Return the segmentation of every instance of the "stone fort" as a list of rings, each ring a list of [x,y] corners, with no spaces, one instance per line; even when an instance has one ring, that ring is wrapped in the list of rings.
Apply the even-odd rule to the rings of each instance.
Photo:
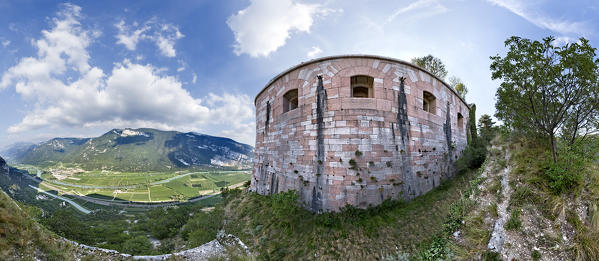
[[[348,204],[362,208],[379,204],[386,199],[401,199],[408,200],[423,194],[437,186],[445,179],[451,177],[453,164],[467,145],[469,106],[455,91],[440,79],[423,69],[407,62],[391,58],[367,55],[346,55],[319,58],[295,66],[274,77],[255,98],[256,114],[256,140],[254,165],[250,190],[265,195],[292,190],[297,191],[303,206],[316,212],[336,211]]]

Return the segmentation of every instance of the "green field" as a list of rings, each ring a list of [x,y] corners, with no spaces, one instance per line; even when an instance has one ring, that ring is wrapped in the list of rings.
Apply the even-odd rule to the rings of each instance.
[[[40,170],[44,189],[57,191],[61,194],[71,194],[111,200],[122,200],[144,202],[157,202],[185,200],[202,195],[218,194],[221,188],[237,185],[250,180],[250,173],[246,171],[187,171],[159,172],[123,172],[99,170],[87,171],[74,168],[54,167],[43,168],[30,165],[19,165],[18,167],[26,170],[32,175],[36,175],[38,169]]]

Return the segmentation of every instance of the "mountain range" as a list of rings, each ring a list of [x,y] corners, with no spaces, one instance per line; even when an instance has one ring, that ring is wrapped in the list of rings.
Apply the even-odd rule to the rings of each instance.
[[[16,144],[3,151],[2,155],[10,162],[44,166],[51,166],[59,164],[71,164],[89,170],[148,171],[160,171],[190,168],[201,168],[210,167],[244,169],[250,167],[254,149],[252,146],[240,143],[228,138],[212,136],[190,132],[164,131],[146,128],[138,129],[114,129],[98,137],[92,138],[54,138],[38,144]]]

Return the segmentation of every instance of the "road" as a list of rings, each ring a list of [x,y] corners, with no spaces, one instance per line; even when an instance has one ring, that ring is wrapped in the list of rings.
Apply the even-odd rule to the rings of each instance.
[[[64,201],[70,204],[78,210],[86,214],[88,214],[92,212],[69,199],[65,198],[61,196],[55,195],[42,190],[31,185],[27,185],[30,187],[38,191],[39,192],[47,195]]]

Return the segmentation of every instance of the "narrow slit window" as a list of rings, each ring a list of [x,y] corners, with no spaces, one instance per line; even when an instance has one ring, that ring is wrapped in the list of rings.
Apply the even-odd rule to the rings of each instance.
[[[284,113],[295,109],[298,107],[298,89],[293,89],[284,94],[283,99],[283,111]]]
[[[425,91],[423,93],[423,110],[433,114],[437,113],[436,112],[436,99],[434,95],[429,92]]]
[[[461,113],[458,113],[457,116],[457,120],[458,128],[464,128],[464,121],[463,117]]]
[[[357,98],[373,98],[373,86],[374,78],[369,76],[361,75],[357,75],[359,76],[352,76],[351,79],[351,83],[352,97]]]

